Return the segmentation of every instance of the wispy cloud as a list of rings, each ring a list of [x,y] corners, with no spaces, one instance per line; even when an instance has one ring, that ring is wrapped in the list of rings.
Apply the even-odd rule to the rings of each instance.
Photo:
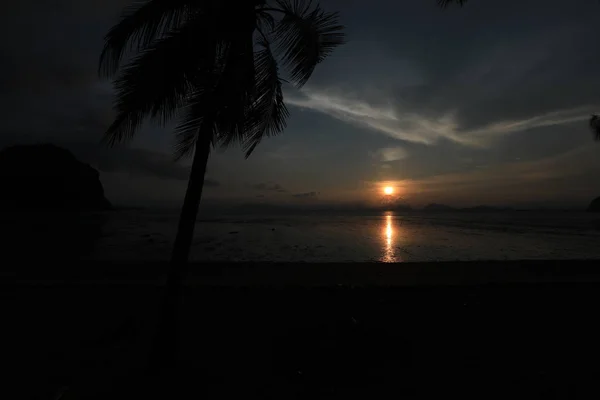
[[[272,192],[283,193],[288,191],[281,185],[277,183],[258,183],[253,185],[252,184],[252,188],[259,191],[270,191]]]
[[[311,198],[315,198],[318,196],[318,192],[312,191],[313,192],[309,192],[293,194],[292,196],[296,198],[300,198],[304,199]]]
[[[457,141],[461,139],[453,133],[456,128],[453,116],[449,114],[445,115],[438,119],[428,119],[414,113],[407,113],[399,114],[391,104],[387,105],[376,106],[357,98],[346,97],[336,94],[311,90],[303,90],[303,97],[288,96],[287,103],[300,108],[314,110],[331,116],[337,119],[360,126],[372,129],[394,138],[422,144],[433,144],[441,137],[450,137]]]
[[[374,155],[379,161],[384,162],[390,162],[404,159],[408,157],[408,153],[403,147],[399,147],[390,147],[379,149]]]
[[[471,137],[477,142],[479,141],[489,144],[489,141],[495,137],[531,129],[561,125],[584,121],[590,118],[590,114],[597,108],[594,106],[584,106],[576,108],[554,111],[524,119],[518,120],[508,120],[494,123],[487,125],[482,128],[464,132],[464,135]]]
[[[365,100],[352,96],[346,96],[325,91],[305,90],[302,97],[296,96],[288,96],[287,102],[294,106],[323,113],[342,121],[374,130],[396,139],[428,145],[433,145],[441,139],[445,139],[468,146],[483,147],[488,146],[498,137],[526,130],[544,127],[563,125],[586,120],[596,108],[595,106],[584,106],[561,110],[552,111],[537,115],[532,115],[526,118],[495,121],[475,129],[462,129],[456,110],[448,111],[437,117],[428,116],[412,111],[406,111],[394,106],[391,100],[385,105],[375,105]]]

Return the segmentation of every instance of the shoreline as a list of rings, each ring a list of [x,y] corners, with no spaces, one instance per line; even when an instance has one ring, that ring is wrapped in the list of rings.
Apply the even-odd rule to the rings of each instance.
[[[304,287],[356,286],[372,287],[466,286],[495,284],[568,283],[600,283],[600,271],[597,260],[518,260],[514,261],[483,261],[404,263],[275,263],[191,262],[185,286],[277,287],[299,286]],[[0,274],[2,284],[19,285],[100,284],[107,285],[131,284],[136,285],[164,285],[168,262],[88,262],[70,263],[59,270],[39,263],[35,265],[13,265],[11,269],[4,267]]]

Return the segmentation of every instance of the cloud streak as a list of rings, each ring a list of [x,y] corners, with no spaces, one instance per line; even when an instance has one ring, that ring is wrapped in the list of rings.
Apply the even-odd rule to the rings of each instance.
[[[438,117],[428,116],[422,113],[404,110],[400,107],[394,107],[391,99],[384,105],[375,105],[364,99],[316,90],[304,90],[301,97],[290,96],[286,101],[293,106],[318,112],[328,115],[339,120],[376,131],[398,140],[427,145],[433,145],[441,140],[445,139],[464,145],[476,147],[489,147],[495,139],[507,135],[532,129],[565,125],[586,120],[597,107],[592,105],[552,111],[517,119],[507,119],[491,122],[481,127],[473,129],[466,129],[461,126],[458,110],[447,111]]]
[[[318,192],[313,191],[311,192],[299,193],[291,195],[293,196],[293,197],[302,199],[317,198],[318,194]]]
[[[252,184],[252,188],[258,191],[269,191],[271,192],[284,193],[288,191],[281,185],[277,183],[258,183],[253,185]]]
[[[402,147],[389,147],[380,149],[375,153],[375,157],[377,158],[382,162],[391,162],[400,160],[404,159],[408,157],[408,152]]]

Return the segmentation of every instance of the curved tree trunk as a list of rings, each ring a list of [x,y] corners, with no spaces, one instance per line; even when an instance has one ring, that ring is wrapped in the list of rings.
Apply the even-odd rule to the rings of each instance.
[[[171,263],[172,267],[169,276],[169,281],[175,281],[179,282],[185,274],[185,266],[187,263],[193,238],[197,214],[202,194],[207,163],[209,158],[212,135],[212,126],[208,125],[208,129],[204,128],[197,143],[186,193],[180,216],[177,233],[171,257]],[[179,268],[173,268],[178,264]]]
[[[156,334],[151,350],[149,367],[151,373],[159,373],[172,366],[176,359],[178,344],[179,307],[181,303],[183,288],[183,282],[187,273],[187,262],[194,234],[196,219],[203,189],[205,172],[211,148],[212,138],[212,124],[206,122],[201,129],[196,146],[187,189],[180,216],[177,233],[172,252],[162,307],[158,322]]]
[[[212,118],[205,118],[200,130],[184,202],[181,212],[177,233],[172,253],[163,307],[158,323],[157,332],[151,355],[150,365],[151,373],[161,373],[171,366],[175,366],[178,347],[179,331],[179,311],[183,288],[183,281],[187,273],[187,265],[190,248],[192,243],[197,214],[201,198],[204,182],[204,177],[212,143],[213,131]],[[233,21],[231,34],[237,36],[244,26],[249,34],[244,38],[248,39],[249,47],[241,47],[233,56],[229,56],[231,62],[251,56],[253,61],[252,39],[256,23],[253,2],[246,2],[244,8],[233,14]],[[239,45],[239,40],[235,36],[232,43]],[[239,77],[225,77],[223,79],[235,79]],[[250,73],[254,73],[253,64]]]

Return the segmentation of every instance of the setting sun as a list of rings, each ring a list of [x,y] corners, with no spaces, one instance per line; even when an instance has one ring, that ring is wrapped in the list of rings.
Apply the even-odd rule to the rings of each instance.
[[[389,195],[393,194],[394,192],[394,188],[390,186],[384,188],[384,194]]]

